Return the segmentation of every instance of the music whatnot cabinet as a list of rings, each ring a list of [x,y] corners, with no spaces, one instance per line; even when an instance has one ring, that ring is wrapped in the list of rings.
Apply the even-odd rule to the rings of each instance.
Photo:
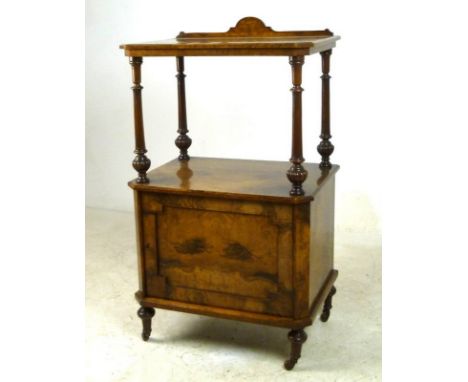
[[[130,59],[133,77],[135,144],[133,166],[139,176],[128,183],[134,193],[137,240],[139,283],[136,299],[141,306],[137,313],[143,324],[142,340],[149,340],[154,307],[287,328],[292,351],[284,365],[287,370],[292,369],[301,355],[301,348],[307,337],[304,328],[310,325],[319,313],[322,321],[328,321],[338,273],[333,267],[335,173],[340,168],[329,161],[334,148],[330,140],[329,70],[331,53],[339,37],[328,30],[308,31],[275,31],[255,17],[245,17],[225,33],[181,33],[174,39],[153,42],[120,45]],[[287,56],[292,69],[292,152],[289,162],[189,157],[188,150],[192,142],[188,135],[186,109],[184,59],[188,56]],[[175,143],[180,152],[179,157],[149,172],[151,160],[146,156],[142,109],[141,65],[143,57],[174,56],[176,60],[178,93],[178,134]],[[322,94],[321,139],[317,147],[321,159],[320,163],[305,163],[302,150],[302,67],[305,55],[321,54],[322,72]]]

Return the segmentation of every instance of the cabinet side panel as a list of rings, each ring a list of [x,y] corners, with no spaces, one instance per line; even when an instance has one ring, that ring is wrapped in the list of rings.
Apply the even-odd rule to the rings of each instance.
[[[144,279],[144,264],[142,242],[143,244],[142,220],[142,216],[140,207],[141,203],[139,191],[134,191],[134,205],[135,221],[136,243],[137,252],[138,268],[139,290],[146,294]]]
[[[309,203],[294,206],[294,254],[293,262],[294,294],[294,318],[298,319],[307,317],[309,313],[308,294],[309,277],[310,273],[309,268],[310,229],[309,225],[310,209],[310,204]]]
[[[310,217],[310,271],[309,294],[309,307],[318,294],[326,279],[333,267],[334,245],[334,209],[335,181],[334,177],[326,183],[315,197],[311,204]]]

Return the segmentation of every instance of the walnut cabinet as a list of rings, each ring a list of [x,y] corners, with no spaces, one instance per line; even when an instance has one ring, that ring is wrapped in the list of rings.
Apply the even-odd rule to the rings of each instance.
[[[216,33],[181,33],[174,39],[145,43],[121,45],[132,66],[135,142],[133,166],[139,175],[128,183],[134,193],[138,259],[139,287],[135,297],[140,305],[138,314],[143,324],[142,338],[147,341],[151,332],[151,322],[157,308],[174,310],[288,328],[291,352],[284,365],[287,370],[292,369],[301,355],[301,348],[307,337],[305,330],[319,314],[322,321],[328,321],[338,273],[334,268],[333,254],[335,175],[339,167],[329,161],[334,149],[330,132],[329,76],[331,51],[339,37],[328,30],[312,31],[275,31],[256,18],[247,16],[226,32]],[[188,135],[185,90],[185,56],[257,56],[288,56],[292,77],[292,142],[290,162],[190,157],[189,151],[192,141]],[[177,158],[153,170],[145,145],[142,106],[141,68],[143,57],[174,56],[178,91],[178,128],[175,143],[179,152]],[[302,67],[305,55],[321,54],[322,72],[322,88],[321,133],[317,148],[320,158],[320,163],[305,163],[302,150]]]

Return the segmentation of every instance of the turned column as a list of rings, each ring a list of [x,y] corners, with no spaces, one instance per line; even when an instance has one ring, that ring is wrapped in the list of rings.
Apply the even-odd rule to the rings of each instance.
[[[145,145],[142,104],[141,92],[143,88],[141,85],[141,71],[142,57],[130,57],[130,63],[132,67],[132,72],[133,84],[132,88],[133,92],[134,116],[135,138],[135,148],[134,152],[136,156],[132,162],[134,169],[138,172],[137,183],[149,183],[146,173],[151,164],[150,160],[145,154],[147,151]]]
[[[302,188],[302,183],[307,179],[307,172],[302,165],[304,161],[302,150],[302,94],[303,88],[300,86],[302,82],[302,66],[304,62],[304,56],[290,56],[289,61],[292,68],[292,79],[293,87],[291,88],[292,94],[292,152],[290,160],[292,164],[286,174],[292,185],[289,195],[296,196],[304,195],[304,191]]]
[[[322,105],[321,128],[321,136],[320,134],[321,141],[317,147],[317,149],[322,158],[319,167],[323,169],[333,167],[329,159],[334,150],[334,146],[330,141],[331,136],[330,131],[330,87],[329,83],[331,78],[329,74],[330,66],[330,57],[333,51],[331,50],[320,52],[322,61]]]
[[[185,89],[185,79],[186,75],[184,73],[184,58],[185,57],[181,56],[176,57],[177,69],[178,95],[178,129],[177,131],[179,134],[175,141],[176,146],[178,147],[180,151],[179,160],[189,160],[190,158],[187,151],[190,146],[192,142],[191,138],[187,134],[188,131],[187,126],[186,108]]]

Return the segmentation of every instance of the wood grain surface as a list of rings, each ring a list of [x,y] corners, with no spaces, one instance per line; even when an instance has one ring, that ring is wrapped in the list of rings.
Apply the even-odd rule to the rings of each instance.
[[[189,33],[181,32],[176,38],[142,43],[121,44],[120,48],[124,49],[125,55],[142,57],[147,56],[227,56],[238,55],[242,56],[271,55],[295,56],[306,55],[326,50],[332,49],[340,38],[328,30],[292,31],[276,31],[266,26],[262,20],[254,17],[247,17],[238,21],[235,27],[231,28],[226,32],[217,32],[211,33],[203,32]]]
[[[188,161],[180,161],[176,159],[148,172],[147,175],[149,182],[145,184],[138,184],[135,180],[129,182],[129,186],[136,190],[152,192],[165,192],[188,195],[208,196],[246,200],[274,201],[293,204],[310,202],[317,193],[339,169],[339,165],[333,165],[331,169],[320,170],[318,163],[302,163],[309,174],[302,186],[305,192],[303,196],[289,196],[290,184],[284,176],[285,172],[290,166],[290,162],[211,158],[193,157]]]

